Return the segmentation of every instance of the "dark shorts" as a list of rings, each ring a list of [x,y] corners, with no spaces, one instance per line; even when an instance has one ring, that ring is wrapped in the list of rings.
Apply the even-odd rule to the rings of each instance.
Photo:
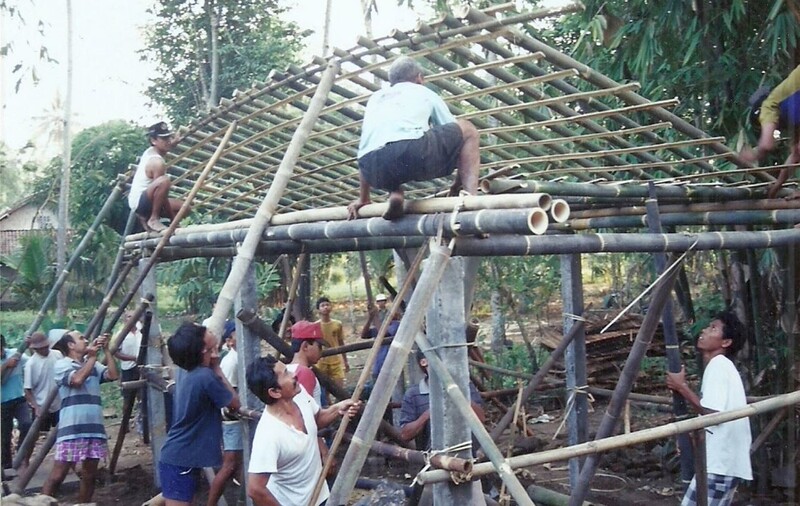
[[[359,158],[358,163],[361,174],[372,187],[392,191],[399,189],[402,184],[411,181],[425,181],[450,175],[456,166],[463,142],[462,130],[456,122],[430,128],[420,139],[396,141],[388,144]]]
[[[182,502],[192,502],[197,489],[201,469],[180,466],[176,466],[159,461],[159,475],[162,487],[162,494],[164,498]]]
[[[149,198],[146,191],[141,194],[135,211],[137,215],[141,216],[145,218],[150,218],[152,211],[152,202]]]

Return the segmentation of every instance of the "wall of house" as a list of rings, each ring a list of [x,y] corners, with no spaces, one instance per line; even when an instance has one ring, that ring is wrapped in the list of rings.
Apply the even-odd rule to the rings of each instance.
[[[49,209],[42,209],[39,211],[38,206],[32,205],[26,205],[12,212],[5,218],[0,221],[0,231],[15,230],[43,229],[48,228],[56,228],[57,224],[57,215]]]

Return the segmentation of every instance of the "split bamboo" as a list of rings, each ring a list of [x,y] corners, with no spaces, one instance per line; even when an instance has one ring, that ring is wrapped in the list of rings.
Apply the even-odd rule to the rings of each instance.
[[[292,173],[295,162],[321,111],[339,68],[338,62],[331,62],[325,72],[297,129],[277,171],[267,194],[257,212],[231,267],[231,271],[220,292],[208,326],[213,335],[220,335],[226,317],[231,310],[236,292],[254,259],[259,241],[274,214],[280,199],[285,190]]]
[[[26,337],[31,335],[38,329],[45,317],[48,310],[54,301],[59,291],[66,281],[72,268],[83,252],[87,248],[95,234],[97,229],[109,213],[114,203],[119,197],[123,191],[127,178],[123,175],[119,175],[114,187],[84,236],[76,247],[67,263],[49,292],[41,306],[36,316],[25,334]],[[15,352],[14,357],[19,357],[24,353],[27,348],[27,341],[24,339]],[[7,374],[2,375],[5,378]]]
[[[555,462],[641,444],[650,441],[666,438],[738,419],[774,411],[784,407],[800,404],[800,390],[756,402],[736,410],[715,413],[710,415],[704,415],[693,418],[616,436],[609,437],[563,448],[548,450],[531,454],[517,456],[509,458],[509,463],[512,469],[518,469],[546,463]],[[421,484],[426,484],[450,480],[450,474],[442,470],[432,470],[419,473],[416,478]],[[474,464],[472,473],[474,477],[482,476],[493,473],[494,469],[491,463]]]

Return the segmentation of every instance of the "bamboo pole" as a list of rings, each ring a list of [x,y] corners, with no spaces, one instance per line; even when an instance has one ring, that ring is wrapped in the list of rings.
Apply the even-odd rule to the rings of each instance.
[[[548,222],[547,213],[540,208],[522,209],[490,210],[455,212],[424,215],[407,215],[392,221],[381,218],[367,218],[344,221],[317,222],[269,227],[261,236],[261,240],[274,241],[299,241],[323,238],[332,239],[396,236],[438,236],[441,228],[444,238],[459,235],[514,234],[541,235],[547,230]],[[240,243],[249,233],[247,229],[236,228],[211,232],[189,233],[171,237],[169,246],[188,246],[210,242],[232,244]],[[569,216],[569,205],[561,200],[556,207],[550,207],[556,218],[564,220]],[[146,240],[126,243],[126,246],[145,248],[153,246],[158,240],[152,238]]]
[[[488,209],[540,208],[546,211],[550,209],[551,197],[543,193],[523,193],[525,194],[467,196],[459,197],[442,197],[404,201],[404,214],[432,214],[440,212],[452,212],[456,207],[463,211],[476,211]],[[290,212],[274,215],[270,221],[271,226],[289,225],[322,221],[346,221],[349,217],[346,206],[321,208]],[[176,230],[175,236],[198,232],[209,232],[239,228],[246,229],[252,224],[253,218],[225,223],[192,225]],[[362,218],[372,218],[381,217],[387,208],[388,203],[372,203],[361,208],[358,215]],[[147,233],[128,235],[125,241],[132,242],[140,241],[148,238]]]
[[[595,441],[602,439],[611,435],[617,423],[627,397],[639,371],[641,362],[644,357],[661,318],[662,313],[670,294],[678,271],[670,266],[654,289],[650,305],[624,366],[618,383],[601,422],[596,432]],[[598,464],[598,459],[596,455],[589,455],[582,465],[579,478],[571,494],[570,505],[578,506],[584,501]]]
[[[520,395],[522,402],[526,402],[541,383],[552,368],[561,358],[569,345],[579,333],[583,330],[584,324],[584,320],[576,320],[570,330],[561,340],[558,345],[550,354],[546,360],[525,387]],[[490,434],[492,440],[497,440],[513,419],[513,414],[509,410],[498,422],[492,430]]]
[[[472,460],[464,459],[441,454],[437,454],[429,455],[425,452],[401,447],[377,441],[373,441],[370,447],[370,452],[376,454],[419,465],[427,465],[428,463],[435,468],[456,472],[467,473],[471,471],[473,464]],[[349,434],[345,433],[344,440],[350,442],[353,437]]]
[[[356,478],[362,467],[371,443],[377,431],[381,415],[385,410],[394,387],[399,377],[409,353],[416,333],[420,329],[427,306],[450,258],[450,249],[431,243],[429,260],[419,279],[409,302],[407,311],[400,324],[370,397],[347,452],[340,466],[341,470],[334,484],[328,502],[333,505],[343,504],[351,494]],[[366,367],[362,372],[362,376],[368,373]],[[398,296],[395,303],[403,298]],[[348,419],[344,417],[342,424]]]
[[[750,210],[759,210],[800,209],[800,200],[770,199],[762,199],[758,200],[750,200],[719,202],[710,202],[686,204],[659,204],[658,209],[662,216],[672,213],[691,213],[722,212]],[[570,215],[572,221],[584,219],[611,216],[619,216],[642,215],[646,214],[646,208],[642,206],[632,206],[620,208],[603,208],[572,211]]]
[[[285,357],[290,362],[293,358],[293,353],[291,347],[268,325],[258,316],[254,309],[244,308],[237,313],[236,318],[240,320],[244,325],[260,338],[265,341],[274,348],[277,352]]]
[[[783,408],[775,414],[767,425],[752,443],[750,449],[751,454],[755,453],[768,438],[779,426],[788,413],[788,408]]]
[[[562,223],[566,222],[569,218],[570,214],[570,209],[569,205],[566,200],[560,199],[554,199],[550,211],[550,215],[556,223]]]
[[[33,321],[24,335],[29,336],[36,332],[44,319],[48,310],[54,301],[59,291],[66,281],[74,265],[93,238],[99,226],[109,213],[114,203],[119,197],[123,191],[127,178],[123,175],[119,175],[116,180],[116,184],[84,236],[76,247],[67,263],[46,297]],[[28,346],[26,340],[23,340],[12,357],[18,358],[24,353]],[[4,380],[7,376],[8,372],[2,376]]]
[[[508,460],[512,470],[599,453],[640,444],[655,440],[671,437],[738,419],[774,411],[783,407],[800,404],[800,389],[792,392],[753,403],[739,409],[700,416],[693,418],[616,436],[609,437],[572,446],[512,457]],[[419,483],[426,484],[450,480],[450,474],[442,470],[432,470],[419,473],[416,478]],[[477,477],[493,473],[494,469],[492,463],[481,463],[473,465],[472,476]]]
[[[383,321],[363,366],[359,379],[351,397],[352,401],[358,401],[371,374],[372,367],[377,359],[377,355],[392,319],[388,317]],[[349,416],[345,414],[341,421],[320,475],[317,479],[309,506],[315,506],[315,501],[318,496],[331,465],[333,457],[343,437],[350,420]],[[396,372],[397,376],[392,382],[384,383],[383,391],[377,388],[389,357],[387,356],[372,392],[380,391],[379,404],[373,409],[380,413],[385,412],[389,396],[402,370],[402,363]],[[407,275],[399,293],[393,300],[388,315],[396,313],[403,299],[414,284],[414,275]],[[402,320],[390,347],[390,353],[398,346],[406,350],[406,356],[410,347],[410,338],[406,337],[407,341],[398,341],[401,329],[405,321]],[[415,273],[419,270],[427,248],[421,248],[409,270],[409,274]],[[353,456],[360,470],[366,455],[362,447],[359,454]],[[361,438],[374,439],[375,432],[373,423],[369,428],[365,428],[366,436],[362,435]],[[449,249],[448,256],[440,252],[435,258],[439,263],[446,264],[449,259]],[[373,396],[370,396],[362,421],[368,415]],[[422,315],[411,319],[410,325],[419,320],[417,324],[421,324]],[[444,270],[443,264],[436,280],[440,278]],[[431,258],[434,258],[433,246],[431,246]],[[345,458],[352,454],[349,448]],[[356,430],[357,435],[361,427],[361,422]],[[348,474],[346,479],[352,481],[352,477]],[[383,421],[382,416],[377,416],[376,419]],[[422,297],[431,297],[430,293]],[[344,462],[340,468],[344,469]],[[416,288],[412,296],[413,300]],[[399,358],[394,362],[400,362]],[[352,489],[346,493],[349,495]]]
[[[506,193],[545,193],[555,196],[580,196],[603,197],[626,197],[649,198],[648,187],[640,184],[619,185],[558,182],[545,182],[533,180],[485,180],[481,187],[484,192],[493,194]],[[727,187],[711,187],[704,185],[656,185],[656,198],[660,199],[667,197],[695,200],[721,201],[728,200],[739,200],[765,197],[766,193],[765,189]]]
[[[109,352],[113,355],[118,349],[124,339],[140,320],[155,298],[154,294],[146,294],[134,310],[131,319],[125,323],[118,333],[112,338],[109,347]],[[143,342],[147,341],[146,340],[143,333]]]
[[[54,384],[49,392],[43,404],[40,406],[41,414],[35,418],[23,441],[19,446],[17,452],[14,456],[12,463],[13,469],[18,469],[26,457],[32,450],[40,435],[40,428],[44,420],[49,414],[49,408],[55,400],[58,395],[58,388]]]
[[[23,470],[12,483],[10,488],[12,492],[22,495],[26,487],[46,457],[56,440],[57,436],[57,427],[52,427],[49,431],[46,438],[43,443],[38,452],[31,461],[28,467]]]
[[[135,265],[134,261],[128,261],[118,274],[111,285],[107,290],[101,302],[100,307],[105,308],[104,310],[99,310],[94,313],[92,318],[86,327],[84,335],[89,336],[95,336],[99,335],[107,310],[116,294],[123,285],[127,277]],[[116,319],[109,323],[111,328],[116,323]]]
[[[800,209],[760,211],[752,210],[709,212],[702,213],[696,212],[680,212],[665,214],[661,217],[661,222],[664,226],[719,225],[767,225],[774,224],[793,225],[800,222]],[[563,225],[563,229],[578,230],[585,230],[605,228],[641,228],[648,227],[647,214],[638,216],[609,216],[576,220],[574,219]],[[561,228],[556,225],[555,229]]]
[[[226,317],[231,310],[236,292],[248,268],[252,264],[260,238],[266,229],[293,172],[293,167],[308,136],[321,111],[339,68],[338,62],[332,61],[324,73],[305,114],[295,132],[269,189],[255,216],[239,251],[234,259],[231,271],[220,292],[209,323],[209,330],[215,335],[220,335]]]
[[[189,212],[194,198],[204,183],[206,177],[216,163],[230,139],[236,127],[235,121],[229,127],[223,139],[212,157],[208,162],[189,193],[185,198],[182,206],[165,231],[161,233],[158,243],[149,258],[147,263],[141,266],[139,273],[117,310],[112,317],[112,324],[117,321],[135,295],[147,276],[158,261],[159,255],[168,243],[171,236],[178,227],[179,223]],[[104,314],[111,302],[104,300],[95,314]]]
[[[125,437],[128,432],[128,427],[135,402],[136,396],[132,397],[125,397],[123,405],[123,415],[121,421],[120,426],[115,444],[109,464],[109,472],[112,476],[115,472],[116,467]]]
[[[310,261],[307,253],[303,252],[298,257],[295,268],[290,289],[288,294],[283,316],[279,329],[278,336],[281,340],[286,334],[286,329],[290,320],[294,302],[297,296],[297,290],[305,262]],[[284,353],[288,357],[290,356]]]
[[[421,332],[417,332],[415,339],[420,349],[424,352],[431,370],[438,376],[445,387],[445,391],[458,409],[461,415],[467,422],[474,436],[478,440],[483,452],[487,455],[499,476],[507,488],[517,504],[534,506],[531,499],[496,445],[493,439],[472,409],[470,402],[459,388],[454,388],[455,383],[450,373],[425,335]]]
[[[369,349],[373,346],[375,339],[367,339],[360,342],[345,345],[338,347],[328,348],[323,351],[321,356],[324,357],[338,355],[345,353],[367,349]],[[381,340],[381,346],[392,344],[393,337],[386,337]]]

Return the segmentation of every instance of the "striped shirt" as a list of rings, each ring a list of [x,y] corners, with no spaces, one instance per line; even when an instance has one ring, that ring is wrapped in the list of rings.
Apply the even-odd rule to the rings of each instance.
[[[78,439],[89,438],[108,439],[104,427],[100,391],[100,383],[107,381],[105,374],[106,367],[96,362],[94,368],[85,380],[81,386],[69,386],[70,377],[80,369],[83,364],[68,358],[62,358],[56,364],[54,370],[54,376],[61,400],[57,437],[56,443]]]

